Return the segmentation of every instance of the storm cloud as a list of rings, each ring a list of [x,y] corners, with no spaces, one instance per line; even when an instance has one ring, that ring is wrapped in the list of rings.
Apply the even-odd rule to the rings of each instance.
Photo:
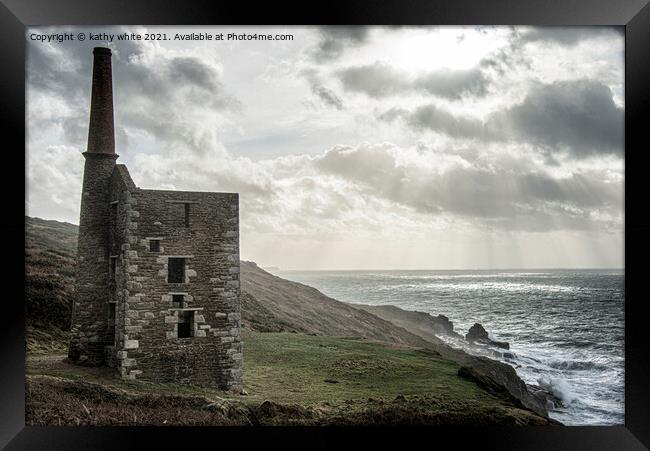
[[[314,60],[321,63],[330,61],[339,58],[347,46],[357,46],[361,44],[368,38],[369,30],[367,27],[359,26],[323,26],[318,29],[321,38],[315,48],[311,50],[311,55]]]
[[[349,67],[339,71],[337,74],[345,90],[364,94],[370,97],[379,98],[408,93],[426,93],[450,99],[459,99],[466,95],[473,95],[478,96],[486,94],[489,81],[479,68],[464,70],[454,70],[443,68],[416,76],[410,75],[403,71],[398,70],[387,64],[379,62],[369,65]]]
[[[595,38],[621,38],[624,33],[624,27],[598,26],[583,27],[577,26],[575,27],[535,27],[522,32],[518,36],[520,42],[525,43],[534,42],[550,44],[558,44],[568,46],[574,46],[584,41],[591,40]]]
[[[600,82],[588,80],[575,80],[543,84],[537,83],[529,90],[523,101],[503,110],[493,113],[484,121],[460,115],[454,115],[435,104],[423,105],[411,111],[403,109],[391,109],[378,114],[380,120],[393,121],[401,117],[409,127],[418,130],[429,130],[445,134],[455,138],[476,139],[499,142],[514,141],[533,145],[545,153],[564,153],[578,159],[598,155],[622,154],[624,145],[624,110],[615,104],[611,90]]]
[[[601,154],[621,154],[624,146],[624,110],[614,103],[611,89],[595,80],[558,81],[547,85],[537,84],[531,89],[523,102],[504,111],[495,114],[490,118],[488,127],[506,138],[529,141],[546,149],[564,149],[576,158]]]
[[[559,229],[581,229],[590,226],[592,212],[606,212],[615,218],[622,199],[622,187],[620,183],[604,181],[600,173],[577,173],[567,177],[555,177],[543,171],[533,171],[521,173],[493,166],[472,164],[455,164],[436,170],[422,168],[416,161],[399,160],[403,150],[390,145],[363,145],[355,148],[339,147],[331,149],[315,162],[319,170],[342,178],[364,187],[366,192],[425,213],[436,214],[459,215],[492,226],[501,224],[512,229],[519,227],[524,230]]]
[[[238,100],[226,93],[221,81],[221,75],[215,66],[207,64],[198,56],[178,56],[163,52],[152,52],[153,48],[144,42],[120,41],[117,46],[113,45],[113,71],[114,85],[119,86],[114,95],[117,135],[118,143],[124,146],[129,144],[128,135],[142,130],[163,142],[185,144],[199,154],[216,145],[215,133],[223,112],[239,109]],[[32,42],[29,48],[30,68],[27,72],[28,87],[36,98],[41,92],[65,100],[70,107],[49,116],[50,120],[62,127],[67,144],[84,144],[87,132],[88,102],[90,95],[90,80],[88,76],[92,69],[92,47],[98,45],[86,42],[78,46],[56,47]],[[210,128],[201,127],[201,121],[191,120],[197,116],[213,116],[215,125]],[[48,111],[33,112],[39,119]],[[31,70],[37,66],[45,69]]]
[[[489,132],[481,121],[461,116],[454,115],[445,110],[435,105],[431,104],[418,107],[412,111],[408,111],[404,109],[392,109],[382,113],[378,117],[380,120],[393,121],[399,118],[403,119],[408,126],[418,131],[425,130],[430,130],[443,133],[452,137],[464,139],[489,139]]]

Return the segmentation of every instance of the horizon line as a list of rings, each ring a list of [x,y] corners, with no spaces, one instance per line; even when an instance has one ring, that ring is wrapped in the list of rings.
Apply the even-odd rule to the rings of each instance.
[[[603,271],[624,271],[625,267],[565,267],[515,268],[435,268],[413,269],[395,268],[389,269],[383,268],[379,269],[369,268],[339,269],[309,269],[287,268],[281,268],[277,266],[271,265],[266,266],[262,265],[257,265],[263,269],[267,269],[283,271],[309,271],[313,272],[324,271],[383,271],[523,271],[558,271],[562,270]]]

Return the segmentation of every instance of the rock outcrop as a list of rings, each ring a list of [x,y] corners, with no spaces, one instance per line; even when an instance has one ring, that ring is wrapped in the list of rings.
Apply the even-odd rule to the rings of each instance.
[[[462,338],[462,336],[455,332],[453,324],[446,316],[442,315],[434,316],[424,312],[404,310],[398,307],[391,305],[379,305],[349,304],[356,308],[373,314],[396,325],[404,328],[430,341],[439,341],[438,337],[442,335],[453,336],[457,338]]]
[[[548,411],[557,408],[563,407],[564,405],[561,398],[550,392],[542,387],[535,385],[528,385],[527,387],[529,392],[543,403],[544,403]]]
[[[509,343],[492,340],[489,338],[488,333],[480,323],[475,323],[469,330],[465,337],[468,342],[475,344],[479,344],[493,346],[505,349],[509,349]]]

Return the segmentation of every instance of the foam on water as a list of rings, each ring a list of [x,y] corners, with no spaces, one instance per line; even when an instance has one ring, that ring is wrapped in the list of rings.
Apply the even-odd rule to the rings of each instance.
[[[409,310],[420,310],[434,315],[443,314],[453,321],[455,331],[464,335],[475,322],[480,322],[495,340],[509,342],[511,357],[497,350],[470,348],[465,341],[449,337],[445,339],[450,345],[503,361],[513,366],[526,383],[540,386],[562,399],[564,406],[550,411],[551,417],[570,425],[624,424],[624,277],[622,271],[572,270],[544,270],[540,271],[288,271],[280,273],[283,277],[316,287],[326,294],[341,301],[379,305],[391,304]]]

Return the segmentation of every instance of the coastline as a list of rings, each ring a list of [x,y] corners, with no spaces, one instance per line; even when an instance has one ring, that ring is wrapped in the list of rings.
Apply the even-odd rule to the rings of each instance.
[[[467,340],[463,336],[456,332],[452,322],[444,315],[433,316],[428,313],[404,309],[391,305],[378,305],[356,304],[349,303],[352,306],[370,312],[418,335],[436,345],[436,350],[446,357],[464,366],[462,376],[473,380],[489,391],[498,392],[503,390],[523,405],[541,414],[548,416],[548,410],[561,404],[561,400],[550,391],[537,385],[526,384],[513,366],[508,364],[477,353],[473,354],[444,340],[444,336],[456,340]],[[480,345],[470,341],[465,341],[468,348],[493,353],[500,352],[493,348],[503,348],[503,343],[495,342]]]
[[[433,316],[424,312],[406,310],[392,305],[385,305],[373,306],[365,304],[356,304],[350,303],[349,305],[372,313],[420,336],[434,345],[437,352],[453,361],[462,365],[462,372],[461,376],[473,380],[485,389],[494,393],[505,393],[513,398],[523,406],[549,418],[548,409],[562,402],[554,394],[542,387],[525,383],[517,373],[515,368],[508,364],[483,356],[472,354],[460,348],[454,347],[443,340],[440,336],[446,336],[458,339],[466,339],[454,330],[452,322],[444,315]],[[487,345],[478,345],[468,342],[468,346],[484,350],[489,349]]]
[[[193,386],[167,386],[124,382],[111,373],[70,365],[64,361],[67,331],[61,327],[69,313],[74,266],[76,226],[27,218],[27,277],[26,286],[28,358],[28,382],[32,399],[30,406],[33,424],[78,424],[100,424],[108,417],[88,415],[82,405],[92,412],[125,408],[110,400],[130,400],[111,392],[112,388],[153,395],[145,400],[153,407],[146,424],[171,424],[170,419],[157,416],[158,409],[175,400],[161,395],[165,392],[180,395],[180,407],[201,393],[208,393],[208,399],[230,399],[247,403],[254,413],[260,410],[269,422],[324,424],[333,419],[342,424],[349,420],[360,424],[556,424],[510,366],[453,349],[436,337],[425,338],[378,316],[327,296],[315,288],[272,275],[251,262],[242,261],[242,320],[246,329],[245,373],[248,395],[238,396]],[[201,403],[191,424],[224,424],[224,416],[208,414]],[[49,387],[69,388],[59,392],[61,402],[47,396]],[[98,383],[77,392],[73,387],[80,380]],[[143,424],[143,419],[119,418],[122,424]],[[76,410],[69,412],[58,407],[72,405]]]
[[[455,330],[466,334],[477,321],[490,331],[490,339],[511,343],[510,349],[494,346],[471,346],[463,336],[441,330],[433,331],[450,346],[502,362],[513,367],[532,393],[548,401],[551,417],[567,425],[589,426],[622,425],[625,417],[624,302],[624,274],[616,270],[562,270],[541,272],[461,271],[408,271],[397,270],[385,272],[365,271],[321,272],[317,271],[283,272],[279,275],[319,288],[329,295],[345,302],[373,306],[394,306],[416,315],[440,317],[439,313],[447,314],[453,322]],[[412,321],[407,329],[420,334],[418,321]],[[396,318],[383,317],[396,322]]]

